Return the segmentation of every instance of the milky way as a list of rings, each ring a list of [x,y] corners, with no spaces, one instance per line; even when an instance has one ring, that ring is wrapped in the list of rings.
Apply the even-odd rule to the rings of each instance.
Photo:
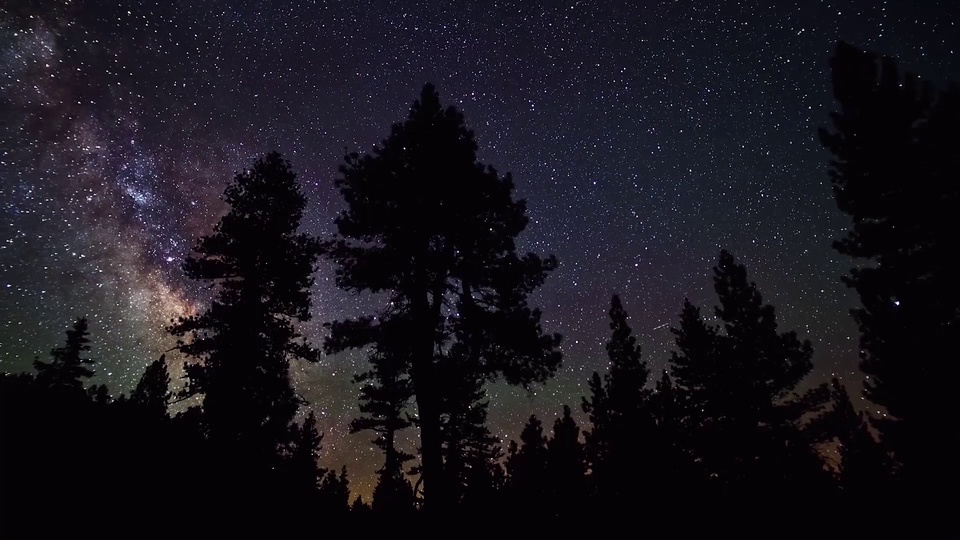
[[[848,223],[835,209],[815,131],[831,108],[826,61],[837,38],[897,57],[911,69],[933,79],[960,78],[958,10],[953,2],[796,1],[756,2],[519,1],[473,2],[372,1],[58,1],[5,0],[0,12],[0,368],[18,372],[60,342],[63,331],[75,316],[90,316],[100,380],[120,391],[130,388],[146,364],[173,346],[163,327],[171,318],[202,307],[206,292],[183,279],[179,266],[198,235],[208,232],[224,209],[219,196],[232,175],[265,151],[277,148],[291,160],[311,201],[304,229],[324,237],[340,204],[332,182],[343,151],[370,149],[404,113],[424,81],[436,82],[444,101],[461,106],[480,143],[482,159],[516,176],[519,195],[528,199],[532,220],[523,247],[557,255],[562,265],[535,299],[545,309],[546,327],[564,334],[565,365],[553,382],[528,392],[492,387],[491,427],[503,437],[513,437],[530,411],[552,418],[564,402],[577,406],[588,373],[605,367],[606,312],[611,293],[621,293],[653,369],[664,367],[671,343],[669,330],[685,296],[704,307],[714,304],[709,273],[721,246],[741,257],[787,328],[814,342],[817,381],[834,372],[856,386],[856,330],[847,313],[856,299],[839,281],[852,263],[830,250]],[[379,457],[366,435],[345,434],[357,397],[349,377],[365,365],[360,355],[326,358],[315,366],[294,365],[298,386],[323,419],[326,466],[349,465],[358,491],[367,494]],[[376,300],[352,298],[334,289],[329,265],[318,273],[312,337],[321,338],[320,322],[368,311]]]

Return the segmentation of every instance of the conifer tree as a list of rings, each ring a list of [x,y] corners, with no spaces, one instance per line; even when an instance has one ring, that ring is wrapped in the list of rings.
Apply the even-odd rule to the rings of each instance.
[[[413,456],[397,448],[397,432],[410,426],[411,422],[406,415],[406,408],[412,397],[412,386],[408,377],[406,364],[401,356],[389,353],[389,347],[381,346],[371,352],[370,361],[372,369],[353,378],[355,382],[362,384],[360,395],[360,411],[365,415],[351,421],[350,428],[351,433],[367,430],[375,431],[376,435],[373,442],[384,452],[384,465],[378,472],[378,482],[373,495],[373,509],[379,513],[402,513],[412,511],[414,500],[412,486],[405,476],[403,467]]]
[[[201,238],[195,248],[196,254],[186,259],[183,269],[189,278],[207,283],[216,291],[207,311],[177,320],[168,330],[178,338],[177,349],[191,360],[186,366],[186,395],[203,395],[202,416],[205,431],[222,452],[247,468],[276,461],[280,449],[290,441],[292,420],[301,402],[293,391],[289,373],[289,362],[294,359],[316,360],[318,352],[301,337],[297,326],[310,319],[310,289],[320,244],[307,234],[297,233],[306,203],[288,162],[275,152],[256,161],[252,168],[237,174],[224,193],[230,211],[220,219],[212,234]]]
[[[37,372],[37,383],[52,388],[78,390],[83,390],[83,380],[92,377],[94,372],[88,367],[96,362],[92,359],[85,358],[83,354],[90,350],[90,343],[87,318],[78,318],[70,329],[66,331],[66,340],[64,345],[51,351],[52,362],[44,362],[36,359],[33,364]]]
[[[307,509],[318,500],[320,483],[327,473],[319,464],[319,460],[322,448],[322,436],[318,430],[314,412],[310,411],[301,426],[294,425],[292,429],[292,438],[287,465],[294,504]]]
[[[149,365],[138,382],[130,397],[130,402],[152,418],[166,418],[168,414],[168,406],[171,398],[170,379],[164,355]]]
[[[956,485],[960,468],[955,457],[956,438],[948,427],[959,414],[952,383],[960,376],[959,364],[951,359],[960,336],[960,286],[953,261],[960,244],[953,216],[960,200],[958,148],[960,144],[960,87],[953,83],[939,90],[912,74],[902,74],[892,59],[861,51],[841,41],[831,61],[832,85],[839,109],[831,115],[833,128],[820,130],[820,139],[833,155],[829,171],[838,207],[852,218],[852,228],[834,246],[840,252],[862,261],[844,280],[857,291],[862,306],[852,311],[861,331],[861,370],[868,375],[864,395],[887,412],[871,420],[899,464],[899,472],[914,495],[933,482]]]
[[[564,405],[563,416],[555,421],[552,436],[547,443],[547,468],[550,509],[559,515],[565,515],[580,508],[586,491],[586,458],[583,444],[580,440],[580,429],[573,418],[570,406]]]
[[[650,399],[651,413],[661,436],[673,439],[680,426],[681,416],[681,408],[678,395],[668,370],[664,370],[660,378],[655,385],[655,389]],[[674,437],[668,437],[671,432]]]
[[[502,470],[499,462],[502,452],[498,439],[492,435],[486,424],[489,404],[483,384],[484,380],[467,362],[450,360],[438,367],[444,380],[449,381],[441,395],[441,408],[444,412],[441,418],[441,426],[446,485],[449,496],[463,507],[475,511],[482,507],[490,505],[499,494],[502,481]]]
[[[510,442],[506,465],[508,477],[508,485],[512,496],[516,503],[535,514],[539,514],[545,511],[546,499],[548,484],[548,457],[547,440],[543,433],[542,423],[535,415],[531,415],[520,434],[521,443],[519,447],[515,441]]]
[[[319,493],[322,508],[327,512],[334,516],[346,516],[350,509],[349,492],[349,481],[345,465],[339,475],[333,470],[327,471],[320,484]]]
[[[110,403],[113,399],[106,384],[102,384],[96,385],[96,384],[86,388],[86,395],[93,403],[104,404]]]
[[[648,458],[653,465],[648,468],[647,485],[663,494],[665,498],[657,502],[662,508],[667,501],[682,496],[692,503],[701,478],[694,459],[690,455],[689,433],[686,428],[686,423],[689,412],[685,410],[681,394],[674,385],[668,370],[664,370],[649,399],[649,410],[654,423],[654,436],[649,443]]]
[[[812,368],[810,342],[799,340],[794,332],[778,333],[774,308],[764,303],[754,283],[748,281],[745,267],[736,263],[732,255],[723,250],[714,272],[714,284],[721,304],[714,310],[721,327],[706,324],[695,306],[685,301],[679,328],[674,330],[678,352],[673,355],[671,369],[685,417],[683,421],[691,454],[721,491],[756,494],[787,481],[809,483],[816,480],[821,467],[801,429],[801,418],[806,413],[817,411],[822,404],[819,392],[796,393],[797,384]]]
[[[437,366],[446,360],[453,343],[461,343],[466,354],[461,356],[488,380],[501,376],[511,385],[544,382],[560,364],[559,335],[545,335],[540,324],[541,312],[528,306],[527,297],[556,265],[555,258],[517,254],[515,239],[527,226],[525,201],[514,200],[512,178],[478,162],[473,134],[466,128],[462,114],[453,107],[444,110],[432,85],[426,85],[404,123],[394,125],[388,138],[366,155],[348,154],[336,183],[348,206],[336,219],[337,233],[326,245],[326,254],[337,263],[337,285],[352,292],[385,292],[390,302],[377,315],[331,324],[330,350],[374,344],[381,324],[404,326],[406,339],[395,342],[395,354],[408,359],[421,435],[422,467],[426,507],[451,503],[446,492],[443,455],[441,395],[446,383]]]
[[[356,516],[360,516],[363,517],[371,512],[371,506],[367,504],[363,501],[362,496],[358,495],[354,500],[351,506],[351,513]]]
[[[646,405],[650,392],[645,388],[649,377],[649,370],[627,320],[628,316],[618,296],[613,295],[609,314],[612,334],[606,345],[610,370],[602,377],[595,372],[589,382],[591,397],[583,399],[583,409],[589,416],[592,429],[585,434],[587,455],[593,488],[601,498],[622,500],[639,480],[639,469],[635,463],[643,463],[653,432],[653,418]]]
[[[402,469],[388,469],[384,467],[378,473],[378,481],[373,493],[371,509],[377,514],[398,515],[408,514],[414,511],[416,503],[412,485],[405,475]]]
[[[685,299],[680,315],[679,327],[670,329],[675,338],[676,350],[671,353],[670,370],[677,399],[682,408],[682,415],[689,434],[695,437],[703,432],[707,421],[707,405],[722,398],[713,394],[718,390],[712,381],[719,376],[715,372],[722,368],[718,347],[720,340],[717,328],[704,322],[699,306],[695,306]]]
[[[892,466],[889,457],[869,431],[867,415],[855,408],[845,387],[838,379],[833,378],[830,385],[832,409],[814,419],[809,430],[816,430],[819,440],[836,444],[839,461],[837,465],[839,485],[846,502],[865,507],[881,504],[885,497],[890,495]]]

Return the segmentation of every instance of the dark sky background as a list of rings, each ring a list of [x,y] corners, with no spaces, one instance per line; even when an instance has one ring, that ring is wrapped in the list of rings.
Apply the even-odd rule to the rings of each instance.
[[[555,380],[530,392],[492,386],[490,428],[504,438],[514,437],[531,411],[552,420],[565,402],[577,408],[590,372],[604,369],[609,296],[620,293],[653,369],[664,368],[672,343],[670,332],[685,296],[705,308],[715,304],[710,275],[721,246],[745,262],[769,302],[777,307],[781,325],[811,340],[816,351],[813,383],[835,374],[857,388],[856,329],[847,312],[857,301],[839,280],[852,264],[830,248],[848,222],[835,208],[816,131],[832,108],[827,61],[837,39],[897,57],[908,68],[934,80],[960,79],[960,9],[955,0],[853,1],[436,1],[0,0],[0,370],[21,371],[62,341],[63,331],[79,314],[89,316],[99,377],[117,391],[131,388],[146,365],[174,344],[162,329],[171,317],[202,307],[206,294],[182,278],[179,266],[198,235],[208,232],[224,209],[219,196],[232,175],[267,150],[278,149],[292,162],[310,199],[305,229],[325,237],[341,204],[332,182],[345,150],[367,150],[401,120],[425,81],[435,82],[445,103],[461,106],[481,146],[481,159],[515,175],[519,196],[528,199],[532,221],[522,247],[559,256],[560,266],[535,299],[545,312],[547,330],[564,333],[564,366]],[[294,365],[297,384],[322,419],[326,466],[349,465],[357,492],[368,494],[381,459],[368,434],[348,435],[346,426],[357,410],[351,375],[365,368],[361,354],[323,358],[319,365]],[[321,337],[321,322],[369,311],[375,301],[347,296],[335,289],[329,263],[318,274],[310,336]]]

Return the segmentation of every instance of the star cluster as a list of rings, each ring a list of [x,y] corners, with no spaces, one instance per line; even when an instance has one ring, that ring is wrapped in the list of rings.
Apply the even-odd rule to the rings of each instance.
[[[558,255],[561,265],[537,296],[549,330],[564,333],[565,365],[554,381],[529,392],[492,386],[491,427],[504,438],[513,437],[531,411],[551,419],[565,402],[577,406],[591,371],[604,369],[609,296],[621,293],[653,370],[664,368],[678,311],[685,296],[704,307],[714,304],[709,272],[722,246],[744,261],[785,327],[814,342],[817,380],[836,373],[856,385],[857,331],[847,312],[857,301],[839,280],[852,264],[830,248],[848,224],[833,202],[816,131],[832,108],[827,59],[837,38],[898,57],[905,66],[932,80],[960,79],[960,10],[951,2],[769,0],[765,1],[497,0],[470,3],[417,0],[287,1],[13,0],[0,8],[0,363],[4,371],[20,371],[57,344],[74,316],[90,316],[99,379],[119,391],[132,387],[146,364],[173,346],[163,329],[171,318],[197,310],[209,293],[184,280],[179,268],[197,236],[208,232],[224,209],[219,196],[232,175],[267,150],[280,149],[296,168],[311,202],[304,228],[325,237],[341,204],[332,182],[344,150],[367,150],[401,119],[424,81],[435,82],[445,102],[460,106],[477,135],[483,160],[515,175],[520,196],[527,199],[532,219],[523,248]],[[364,368],[363,357],[354,353],[294,367],[299,388],[322,418],[327,465],[349,465],[357,492],[368,493],[380,458],[366,434],[348,436],[345,425],[356,412],[356,390],[349,377]],[[320,322],[362,313],[370,304],[337,291],[326,264],[318,273],[312,335],[321,339]]]

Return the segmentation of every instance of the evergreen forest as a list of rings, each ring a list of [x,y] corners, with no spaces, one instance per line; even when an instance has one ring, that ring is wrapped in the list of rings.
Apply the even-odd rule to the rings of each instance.
[[[562,337],[545,322],[534,295],[563,262],[548,253],[524,253],[517,239],[532,225],[526,201],[517,197],[512,176],[482,162],[468,120],[428,83],[400,122],[369,152],[346,151],[335,180],[343,205],[329,237],[313,237],[301,227],[308,202],[292,164],[276,152],[264,155],[234,177],[222,195],[228,211],[195,244],[181,271],[209,294],[200,312],[169,321],[169,351],[147,366],[134,390],[124,393],[89,381],[97,372],[98,331],[87,314],[78,317],[31,371],[0,375],[0,483],[3,527],[48,521],[77,530],[107,509],[118,519],[137,517],[140,526],[111,533],[161,534],[144,526],[168,513],[179,517],[178,535],[230,521],[309,531],[345,523],[357,528],[456,525],[446,533],[515,522],[559,529],[574,520],[605,535],[604,523],[651,524],[681,533],[726,523],[777,523],[765,536],[836,521],[860,531],[921,517],[923,524],[946,521],[958,476],[955,382],[959,378],[950,343],[960,341],[960,287],[951,258],[960,239],[952,214],[960,202],[960,86],[937,86],[902,69],[893,60],[840,42],[829,63],[835,110],[815,134],[831,158],[823,168],[838,208],[849,217],[849,227],[831,248],[855,262],[843,279],[860,301],[851,314],[859,328],[861,381],[811,382],[813,347],[800,329],[785,328],[737,254],[720,248],[712,265],[713,304],[679,304],[670,326],[675,345],[669,357],[652,362],[629,322],[630,298],[609,297],[608,368],[585,379],[585,395],[545,418],[530,414],[512,441],[502,441],[488,429],[489,385],[498,381],[524,388],[548,384],[563,363]],[[313,362],[351,350],[366,355],[369,370],[353,374],[360,414],[342,429],[368,437],[383,454],[374,492],[368,501],[351,491],[350,468],[325,460],[324,436],[315,412],[292,384],[291,361]],[[383,299],[379,307],[354,318],[320,321],[326,332],[314,340],[301,331],[317,307],[310,293],[322,261],[331,263],[337,288]]]

